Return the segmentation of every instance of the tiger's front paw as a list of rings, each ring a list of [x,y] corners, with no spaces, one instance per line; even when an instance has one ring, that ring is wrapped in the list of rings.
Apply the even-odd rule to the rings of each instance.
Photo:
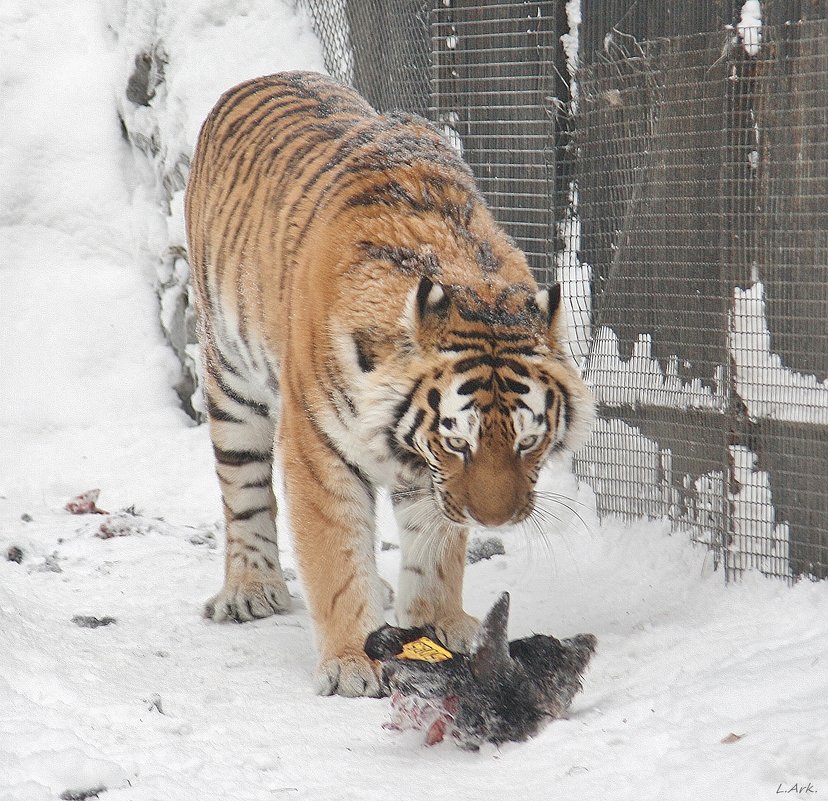
[[[247,575],[244,580],[226,582],[222,590],[206,603],[204,609],[204,616],[216,622],[222,622],[230,620],[237,622],[245,622],[255,619],[288,612],[291,607],[291,598],[284,580],[279,576],[263,576],[259,574]]]
[[[440,620],[432,624],[438,639],[446,645],[449,650],[460,653],[470,653],[480,627],[479,620],[463,612],[460,615]]]
[[[325,658],[321,660],[315,674],[315,687],[317,694],[325,696],[337,694],[348,697],[357,697],[361,696],[378,697],[383,695],[378,675],[378,666],[363,654],[344,654],[346,655]]]

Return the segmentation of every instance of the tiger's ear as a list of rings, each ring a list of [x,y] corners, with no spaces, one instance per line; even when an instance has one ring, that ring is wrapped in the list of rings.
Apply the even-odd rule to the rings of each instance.
[[[561,285],[556,283],[542,289],[534,295],[534,300],[545,322],[548,334],[557,341],[565,337],[564,314],[563,305],[561,301]]]
[[[548,287],[545,287],[535,294],[534,298],[538,308],[546,320],[548,325],[551,326],[560,308],[561,294],[561,289],[560,284],[556,283]]]
[[[413,297],[413,307],[410,313],[412,328],[415,332],[422,332],[436,325],[442,324],[447,318],[451,302],[444,288],[438,283],[432,282],[428,277],[422,277]]]
[[[450,302],[443,287],[438,283],[434,283],[428,277],[423,277],[420,281],[416,295],[416,307],[418,320],[423,321],[430,315],[435,314],[441,316],[445,316],[448,310]]]

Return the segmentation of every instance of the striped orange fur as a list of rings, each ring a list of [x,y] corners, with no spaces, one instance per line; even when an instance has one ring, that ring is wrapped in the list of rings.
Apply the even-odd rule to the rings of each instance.
[[[225,93],[206,119],[198,140],[186,196],[189,257],[197,297],[207,410],[225,512],[227,543],[224,587],[205,607],[211,618],[245,620],[287,610],[290,601],[279,563],[271,472],[274,438],[280,458],[296,551],[321,654],[316,683],[319,693],[378,694],[375,667],[362,653],[365,636],[383,622],[384,587],[374,561],[375,496],[378,487],[389,487],[400,531],[402,566],[396,602],[397,622],[406,627],[432,624],[451,649],[467,648],[478,624],[461,607],[467,526],[516,524],[533,514],[537,471],[553,452],[576,446],[588,428],[592,399],[564,351],[559,288],[538,290],[522,253],[494,222],[467,167],[426,121],[409,115],[380,115],[352,90],[318,73],[291,72],[251,80]]]

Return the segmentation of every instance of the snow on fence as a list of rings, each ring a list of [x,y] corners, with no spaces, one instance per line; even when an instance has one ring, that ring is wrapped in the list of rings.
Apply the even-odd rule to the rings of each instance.
[[[470,2],[466,0],[303,0],[324,46],[328,71],[352,83],[381,110],[406,109],[429,116],[470,164],[495,214],[526,252],[539,281],[560,280],[567,296],[572,351],[596,392],[601,412],[594,436],[575,461],[576,473],[594,487],[601,514],[663,517],[711,548],[727,579],[750,567],[785,579],[828,576],[828,67],[826,9],[812,0],[685,4],[633,4],[604,0]]]

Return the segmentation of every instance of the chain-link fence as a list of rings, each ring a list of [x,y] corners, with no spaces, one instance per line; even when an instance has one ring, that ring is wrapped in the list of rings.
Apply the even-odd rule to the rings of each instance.
[[[715,2],[677,5],[635,0],[471,3],[464,0],[304,0],[325,47],[329,72],[351,82],[381,110],[402,108],[428,115],[468,160],[494,213],[525,251],[540,281],[560,280],[567,298],[573,354],[581,363],[599,399],[600,416],[594,436],[576,461],[576,471],[595,488],[600,513],[667,518],[713,548],[728,578],[749,567],[783,577],[828,575],[828,54],[825,6],[812,0],[770,0],[761,4]],[[572,83],[578,37],[581,67]]]

